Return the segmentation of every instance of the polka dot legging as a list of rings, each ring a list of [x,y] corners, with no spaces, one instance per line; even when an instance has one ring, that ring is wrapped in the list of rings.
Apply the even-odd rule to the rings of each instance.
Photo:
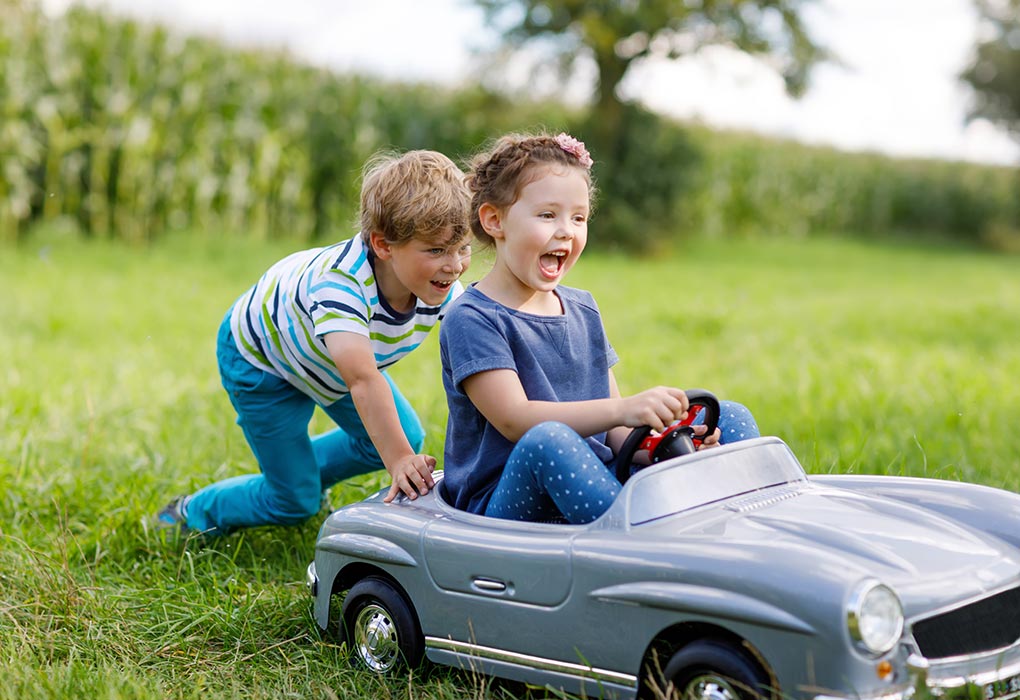
[[[720,444],[726,444],[759,437],[760,432],[752,413],[742,404],[730,401],[720,401],[720,417],[718,423],[718,427],[720,431]],[[702,409],[691,423],[695,425],[703,424],[705,413]]]
[[[572,524],[590,523],[607,510],[622,487],[615,476],[576,432],[564,424],[557,422],[545,422],[530,429],[514,447],[485,511],[485,515],[507,519],[534,521],[550,520],[563,517]],[[722,401],[719,425],[722,444],[758,437],[759,431],[753,416],[747,408],[738,403]],[[702,422],[700,414],[694,423]]]

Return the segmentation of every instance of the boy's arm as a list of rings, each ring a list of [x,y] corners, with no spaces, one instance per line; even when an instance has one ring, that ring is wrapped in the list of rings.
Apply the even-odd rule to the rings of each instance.
[[[400,490],[412,499],[434,487],[432,473],[437,461],[433,456],[415,453],[403,431],[388,382],[377,368],[369,339],[356,333],[346,332],[335,332],[324,335],[324,341],[333,361],[352,396],[359,415],[393,482],[384,501],[390,503]]]

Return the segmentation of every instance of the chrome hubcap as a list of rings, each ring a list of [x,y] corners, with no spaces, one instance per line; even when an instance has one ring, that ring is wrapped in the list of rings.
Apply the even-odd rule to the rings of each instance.
[[[368,605],[359,612],[355,621],[355,651],[367,667],[378,673],[389,672],[399,661],[399,640],[395,626],[387,610],[376,603]]]
[[[682,693],[683,700],[739,700],[740,695],[731,683],[725,679],[713,674],[706,674],[694,677],[687,684]]]

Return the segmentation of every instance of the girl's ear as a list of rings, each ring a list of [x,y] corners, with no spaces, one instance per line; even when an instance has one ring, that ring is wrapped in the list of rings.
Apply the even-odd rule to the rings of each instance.
[[[393,245],[387,241],[382,233],[374,231],[370,233],[370,245],[377,258],[381,260],[388,260],[392,255],[392,251]]]
[[[496,207],[490,203],[486,202],[481,205],[478,212],[480,223],[485,232],[495,239],[501,239],[505,236],[502,227],[502,212]]]

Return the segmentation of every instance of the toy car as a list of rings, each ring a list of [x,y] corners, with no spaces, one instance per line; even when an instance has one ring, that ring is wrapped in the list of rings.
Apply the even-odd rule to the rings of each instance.
[[[1020,696],[1020,496],[993,488],[933,479],[848,475],[807,476],[790,449],[776,437],[765,437],[667,459],[632,475],[607,513],[588,525],[513,522],[454,510],[443,498],[441,482],[426,496],[383,503],[384,491],[332,513],[322,525],[308,577],[317,625],[339,629],[357,662],[380,674],[428,660],[592,697],[721,700],[768,698],[907,700],[911,696],[995,700]],[[332,596],[347,592],[339,616],[330,617]]]

